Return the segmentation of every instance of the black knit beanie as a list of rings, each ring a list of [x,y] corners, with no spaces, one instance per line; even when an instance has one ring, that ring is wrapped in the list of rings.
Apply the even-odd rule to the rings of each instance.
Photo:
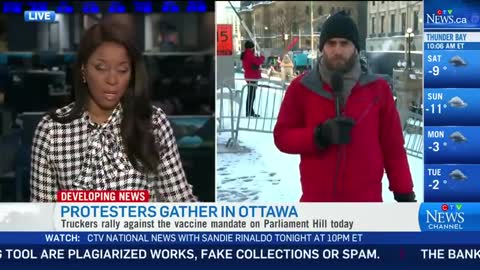
[[[343,10],[329,17],[324,23],[321,31],[319,49],[322,50],[324,45],[326,41],[332,38],[344,38],[350,40],[354,45],[358,51],[360,51],[359,44],[359,36],[358,29],[355,23],[351,17],[347,15]]]

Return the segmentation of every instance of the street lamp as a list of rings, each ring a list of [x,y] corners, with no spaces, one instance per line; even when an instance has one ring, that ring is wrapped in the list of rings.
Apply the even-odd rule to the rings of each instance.
[[[414,35],[412,29],[413,28],[407,28],[405,36],[406,38],[406,42],[408,47],[407,48],[407,67],[410,71],[412,67],[411,58],[411,43],[413,39]]]
[[[267,45],[270,45],[269,43],[267,44],[267,40],[270,40],[268,39],[267,38],[267,32],[269,28],[267,27],[269,26],[264,26],[264,31],[265,29],[263,37],[264,39],[264,47],[270,47]]]
[[[284,33],[283,36],[284,42],[284,46],[282,47],[286,48],[287,47],[287,43],[289,38],[289,34]],[[287,53],[286,51],[283,52]]]

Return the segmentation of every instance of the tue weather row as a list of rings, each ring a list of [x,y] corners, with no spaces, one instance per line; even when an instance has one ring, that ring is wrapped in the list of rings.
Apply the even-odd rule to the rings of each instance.
[[[480,202],[480,181],[477,180],[480,178],[480,164],[425,164],[424,171],[424,202],[443,202],[447,201],[452,202]]]

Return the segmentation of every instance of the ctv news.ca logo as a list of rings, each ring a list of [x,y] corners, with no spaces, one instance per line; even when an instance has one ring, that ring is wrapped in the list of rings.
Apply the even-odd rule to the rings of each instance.
[[[56,15],[54,11],[25,11],[24,14],[24,21],[29,22],[55,22],[56,19]]]
[[[434,13],[436,14],[426,14],[427,18],[427,23],[434,24],[464,24],[468,23],[467,18],[465,17],[455,17],[455,13],[453,9],[439,9]],[[472,16],[472,20],[474,19]],[[478,23],[478,19],[477,17],[477,21]]]
[[[460,204],[442,204],[440,209],[426,210],[426,223],[429,230],[463,230],[462,224],[465,222],[465,214],[462,209],[464,205]]]

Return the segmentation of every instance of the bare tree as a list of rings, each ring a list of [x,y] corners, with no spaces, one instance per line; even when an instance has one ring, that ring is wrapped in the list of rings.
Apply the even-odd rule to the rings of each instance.
[[[279,34],[283,42],[284,49],[286,48],[288,43],[292,40],[292,36],[298,26],[299,18],[298,13],[298,9],[295,4],[287,9],[282,7],[276,10],[275,14],[273,14],[272,23],[272,29],[274,33]],[[288,33],[288,38],[286,41],[285,36]]]

